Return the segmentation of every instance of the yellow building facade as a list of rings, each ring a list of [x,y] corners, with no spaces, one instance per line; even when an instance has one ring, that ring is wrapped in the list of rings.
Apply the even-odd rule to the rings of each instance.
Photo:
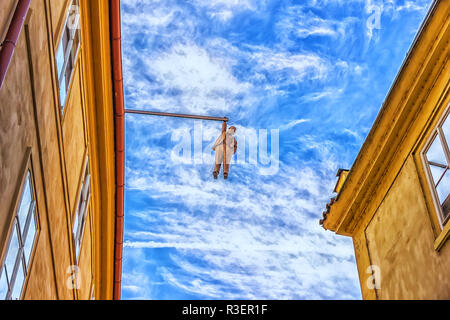
[[[450,299],[450,245],[448,240],[450,233],[450,196],[450,98],[449,91],[450,67],[449,62],[450,16],[450,1],[434,1],[429,12],[366,140],[350,171],[340,171],[336,191],[337,195],[328,205],[321,224],[327,229],[341,235],[352,237],[354,246],[363,299]]]
[[[33,0],[29,7],[0,94],[0,299],[112,299],[114,286],[115,206],[116,186],[114,108],[109,1],[73,0]],[[0,42],[4,41],[20,0],[1,0],[0,5]]]

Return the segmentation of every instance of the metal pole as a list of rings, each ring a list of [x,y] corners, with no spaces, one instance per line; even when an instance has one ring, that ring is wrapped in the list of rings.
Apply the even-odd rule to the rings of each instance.
[[[227,142],[226,140],[227,122],[224,121],[222,127],[223,146],[223,171],[225,174],[226,166],[226,142]]]
[[[225,122],[225,123],[229,121],[229,119],[225,117],[216,117],[204,116],[196,115],[178,114],[174,113],[156,112],[151,111],[135,110],[125,109],[125,113],[133,114],[146,115],[160,116],[167,117],[183,118],[192,119],[204,120],[217,121],[221,121]]]

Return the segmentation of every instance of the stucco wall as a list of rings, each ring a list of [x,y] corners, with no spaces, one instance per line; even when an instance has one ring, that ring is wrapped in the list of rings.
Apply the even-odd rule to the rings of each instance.
[[[6,33],[8,25],[8,20],[11,15],[12,11],[17,0],[2,0],[2,2],[0,8],[0,37],[4,36]],[[0,38],[0,41],[4,40]]]
[[[92,292],[94,263],[92,256],[93,243],[92,242],[93,236],[92,219],[91,210],[89,210],[87,217],[85,229],[82,242],[82,246],[78,265],[80,269],[81,280],[80,283],[80,287],[78,291],[78,299],[83,300],[90,300]]]
[[[383,200],[372,219],[365,229],[365,235],[370,263],[379,267],[381,272],[381,287],[377,292],[377,299],[450,299],[450,247],[447,243],[438,253],[434,248],[434,235],[414,160],[411,155],[405,163],[396,179]],[[358,260],[364,260],[364,250],[357,250]],[[356,235],[356,238],[364,238],[364,235]],[[360,282],[365,286],[365,279]]]

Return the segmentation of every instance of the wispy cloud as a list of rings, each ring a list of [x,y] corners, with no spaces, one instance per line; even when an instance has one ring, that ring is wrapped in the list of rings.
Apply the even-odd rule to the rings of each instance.
[[[339,89],[333,88],[328,88],[328,89],[318,92],[316,92],[310,93],[302,97],[303,100],[307,102],[315,102],[321,100],[325,98],[335,98],[342,94],[345,90],[342,88],[337,88]]]
[[[312,36],[317,36],[332,37],[345,36],[346,30],[349,24],[355,21],[355,18],[350,17],[340,20],[331,19],[318,17],[311,9],[315,6],[295,5],[286,8],[283,15],[282,19],[277,23],[277,27],[283,35],[294,35],[299,38],[306,38]]]
[[[298,125],[304,123],[312,121],[309,119],[297,119],[299,120],[294,120],[284,125],[280,126],[280,130],[282,131],[290,129]]]
[[[258,1],[248,0],[191,0],[194,4],[205,9],[210,17],[219,19],[223,21],[227,21],[231,19],[236,13],[241,13],[247,11],[253,11],[259,6]]]
[[[429,3],[425,1],[419,1],[419,3],[416,1],[407,1],[402,5],[396,6],[395,9],[397,11],[404,11],[402,10],[411,11],[422,11],[427,10],[428,6],[429,8]]]

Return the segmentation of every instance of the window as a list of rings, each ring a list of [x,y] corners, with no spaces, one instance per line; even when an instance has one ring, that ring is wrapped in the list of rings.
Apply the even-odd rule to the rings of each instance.
[[[424,157],[431,181],[433,186],[432,190],[436,201],[439,205],[439,217],[442,224],[443,225],[447,222],[450,216],[450,150],[448,142],[450,142],[450,118],[447,112],[447,114],[438,126],[433,135],[431,140],[425,149],[424,153],[425,157]]]
[[[73,225],[73,234],[75,245],[75,252],[77,261],[78,261],[83,235],[86,219],[90,198],[90,181],[91,177],[89,167],[89,158],[86,164],[84,176],[81,190],[75,215],[75,221]]]
[[[15,215],[11,235],[9,239],[5,259],[0,270],[0,299],[5,300],[20,300],[22,291],[25,280],[29,271],[29,267],[37,231],[36,211],[36,207],[34,195],[34,190],[30,171],[28,171],[17,211]]]
[[[79,26],[80,22],[79,5],[79,0],[73,0],[64,26],[62,35],[56,54],[56,63],[57,67],[59,88],[61,108],[63,112],[71,80],[73,71],[75,67],[80,41],[80,35]]]
[[[93,283],[91,291],[91,299],[89,300],[96,300],[95,297],[95,286]]]

